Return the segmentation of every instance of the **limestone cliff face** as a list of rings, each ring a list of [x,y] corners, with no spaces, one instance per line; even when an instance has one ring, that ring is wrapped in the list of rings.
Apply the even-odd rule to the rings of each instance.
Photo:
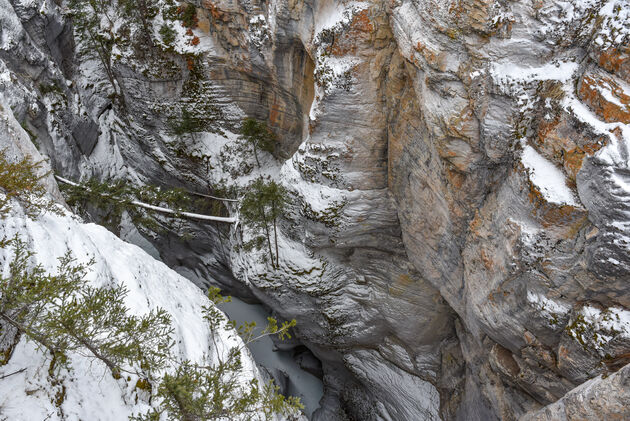
[[[280,226],[280,269],[274,270],[260,261],[261,254],[234,247],[249,235],[247,227],[232,229],[195,225],[196,238],[183,243],[169,233],[150,238],[166,262],[200,283],[217,282],[237,293],[255,297],[284,317],[298,319],[298,338],[323,362],[326,393],[315,419],[397,420],[434,419],[552,419],[566,407],[565,418],[629,411],[625,406],[606,399],[580,407],[580,397],[596,388],[570,390],[625,363],[630,347],[629,231],[630,51],[628,47],[628,0],[504,1],[454,1],[196,0],[197,26],[182,45],[164,54],[157,46],[121,58],[113,65],[127,108],[112,104],[110,88],[99,65],[88,55],[55,4],[45,1],[44,14],[29,2],[0,0],[3,33],[13,31],[14,43],[2,43],[0,90],[58,171],[71,176],[125,177],[130,180],[204,190],[213,185],[244,185],[255,175],[266,174],[283,183],[292,193],[292,206]],[[262,156],[262,168],[244,169],[233,161],[239,121],[247,115],[269,122],[280,140],[274,156]],[[202,132],[178,138],[169,129],[169,121],[185,108],[209,124]],[[590,382],[626,398],[622,374]]]

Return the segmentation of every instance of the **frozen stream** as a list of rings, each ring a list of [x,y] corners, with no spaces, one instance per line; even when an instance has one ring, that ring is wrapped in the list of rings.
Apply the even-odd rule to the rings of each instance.
[[[274,351],[274,345],[271,337],[266,337],[252,343],[248,346],[255,360],[259,365],[271,370],[277,370],[283,372],[289,380],[286,395],[299,396],[304,406],[304,410],[310,419],[312,414],[319,406],[319,401],[323,395],[323,384],[321,380],[301,368],[293,358],[291,351]],[[232,302],[223,304],[219,307],[232,319],[236,321],[237,325],[246,322],[255,321],[259,332],[267,323],[267,318],[271,315],[260,305],[247,303],[232,296]]]

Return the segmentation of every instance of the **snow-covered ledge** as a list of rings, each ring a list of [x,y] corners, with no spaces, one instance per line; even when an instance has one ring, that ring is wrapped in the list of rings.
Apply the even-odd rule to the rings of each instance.
[[[173,352],[181,358],[201,362],[210,349],[209,358],[213,360],[227,352],[230,347],[243,345],[235,331],[221,331],[216,333],[217,348],[213,348],[210,331],[202,316],[201,306],[210,305],[210,301],[199,288],[136,246],[126,243],[99,225],[81,223],[77,217],[69,213],[64,216],[46,214],[35,220],[28,219],[16,203],[9,217],[0,221],[0,237],[19,235],[34,253],[33,264],[41,264],[46,271],[55,271],[60,257],[69,249],[81,264],[95,258],[87,279],[95,286],[118,284],[125,285],[129,292],[125,302],[132,314],[142,315],[155,308],[162,308],[171,313],[176,345]],[[48,362],[44,353],[37,351],[34,343],[21,339],[8,364],[1,367],[0,375],[26,369],[0,381],[0,407],[2,415],[12,420],[32,420],[93,419],[96,413],[100,419],[115,420],[126,420],[130,415],[150,409],[147,398],[135,389],[135,381],[115,380],[102,362],[76,354],[69,354],[72,371],[63,370],[60,376],[66,389],[66,394],[59,407],[55,407],[55,389],[48,379]],[[242,355],[244,381],[261,376],[248,351]],[[7,275],[8,265],[12,257],[8,249],[0,249],[0,269]]]

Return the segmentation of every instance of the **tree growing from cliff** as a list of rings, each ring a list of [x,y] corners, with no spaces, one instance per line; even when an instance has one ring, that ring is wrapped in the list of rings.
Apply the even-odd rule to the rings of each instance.
[[[72,19],[74,29],[80,40],[84,43],[87,48],[83,49],[89,54],[94,54],[102,64],[108,79],[114,91],[114,96],[123,100],[113,68],[112,52],[117,40],[116,35],[113,30],[116,18],[113,14],[117,9],[111,7],[111,1],[107,0],[69,0],[68,5],[69,15]]]
[[[163,6],[167,10],[173,7],[173,0],[167,0],[164,6],[157,0],[68,0],[68,14],[72,19],[73,27],[77,36],[85,46],[82,51],[86,54],[95,56],[101,63],[113,90],[113,96],[119,100],[121,105],[125,105],[122,90],[114,69],[114,62],[120,58],[120,52],[134,46],[134,55],[141,54],[154,45],[153,38],[153,22]]]
[[[187,28],[194,28],[197,24],[197,12],[195,4],[188,4],[181,9],[181,18],[183,25]]]
[[[234,419],[270,420],[276,415],[284,415],[286,420],[295,415],[303,408],[298,398],[292,397],[286,398],[278,392],[278,388],[271,382],[261,386],[255,378],[245,384],[240,377],[243,369],[242,352],[246,345],[267,336],[276,335],[281,340],[291,337],[289,330],[296,325],[296,320],[286,321],[279,325],[276,320],[270,317],[267,327],[258,334],[254,331],[255,323],[246,323],[237,329],[243,340],[243,345],[232,347],[223,354],[218,353],[215,364],[202,364],[185,361],[177,367],[175,371],[166,374],[158,387],[156,396],[159,400],[157,407],[147,413],[135,418],[136,421],[150,421],[164,419],[175,421],[185,420],[190,421]],[[218,288],[210,288],[208,295],[214,305],[203,306],[203,316],[210,328],[214,349],[218,349],[215,339],[215,334],[222,330],[230,330],[236,328],[235,323],[228,320],[217,306],[230,301],[230,297],[222,297]]]
[[[3,149],[0,152],[0,191],[3,193],[0,197],[0,218],[6,217],[11,207],[11,202],[16,199],[21,205],[28,216],[33,218],[43,212],[49,211],[56,213],[61,212],[56,204],[47,197],[47,193],[45,187],[41,184],[41,180],[51,174],[43,171],[43,161],[34,161],[28,156],[21,159],[12,161],[8,159],[7,151]]]
[[[190,134],[203,131],[205,127],[204,123],[200,119],[193,116],[187,109],[183,109],[182,113],[180,118],[171,120],[170,124],[174,134],[181,136],[185,134]]]
[[[241,217],[244,223],[249,226],[256,232],[263,232],[263,237],[258,236],[244,246],[248,248],[255,247],[260,248],[262,242],[266,242],[268,251],[269,258],[274,269],[279,267],[279,257],[278,234],[277,229],[278,219],[284,214],[288,200],[288,192],[283,186],[272,180],[270,181],[260,177],[249,185],[241,203]],[[271,232],[272,228],[275,247],[275,256],[272,250],[271,237]]]
[[[168,350],[172,347],[170,317],[164,310],[159,309],[141,317],[130,315],[124,303],[127,292],[123,286],[99,287],[90,286],[86,278],[90,264],[79,264],[69,252],[60,258],[56,274],[47,273],[40,265],[32,266],[30,262],[34,256],[33,252],[27,250],[26,243],[17,236],[11,239],[0,242],[0,247],[11,249],[14,256],[9,265],[8,277],[0,277],[0,320],[14,332],[0,330],[0,340],[4,334],[17,332],[18,337],[22,335],[50,353],[53,362],[65,365],[69,352],[78,352],[103,362],[117,378],[125,371],[149,378],[156,371],[164,367],[169,358]],[[131,367],[138,367],[132,371]]]
[[[252,146],[257,165],[260,169],[260,162],[258,156],[258,150],[260,149],[269,153],[273,153],[276,142],[276,137],[272,130],[268,127],[266,123],[250,118],[243,120],[241,128],[241,138],[243,139]]]
[[[165,228],[176,229],[178,224],[185,218],[194,218],[208,221],[227,218],[228,211],[221,198],[186,191],[179,188],[163,188],[152,185],[134,186],[125,180],[105,181],[91,179],[81,183],[74,183],[67,180],[61,185],[66,201],[76,212],[89,217],[87,209],[98,210],[103,221],[110,230],[117,231],[124,213],[130,217],[132,222],[139,228],[155,232],[162,232]],[[183,225],[184,230],[178,230],[180,235],[185,236],[194,235]],[[220,214],[215,216],[206,213]]]
[[[153,45],[152,32],[152,21],[158,14],[160,10],[160,3],[156,0],[118,0],[120,8],[122,8],[123,16],[130,22],[136,23],[140,29],[139,33],[143,42],[147,42],[151,45]]]

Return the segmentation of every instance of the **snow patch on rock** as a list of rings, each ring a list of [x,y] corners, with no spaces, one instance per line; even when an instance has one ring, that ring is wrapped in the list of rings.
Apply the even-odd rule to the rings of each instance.
[[[579,206],[574,194],[567,185],[564,173],[552,163],[547,160],[532,147],[525,144],[521,159],[524,166],[528,169],[530,179],[548,202],[562,205]]]

